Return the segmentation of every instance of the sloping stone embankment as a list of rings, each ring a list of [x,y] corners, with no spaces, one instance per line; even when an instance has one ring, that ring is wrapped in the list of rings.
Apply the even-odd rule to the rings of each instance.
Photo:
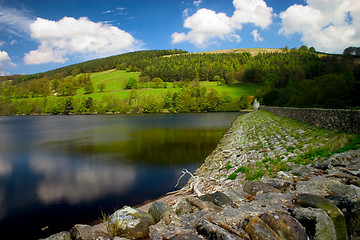
[[[124,207],[109,217],[101,224],[94,226],[76,225],[68,232],[63,232],[52,236],[47,239],[85,240],[95,239],[255,239],[360,239],[360,149],[336,154],[329,157],[316,159],[308,163],[300,156],[326,148],[338,148],[344,139],[344,135],[318,129],[264,112],[260,111],[244,115],[235,121],[218,146],[191,178],[185,187],[156,201],[138,208]]]

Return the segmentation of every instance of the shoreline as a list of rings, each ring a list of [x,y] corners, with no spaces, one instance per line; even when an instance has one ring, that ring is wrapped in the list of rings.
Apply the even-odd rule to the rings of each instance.
[[[168,193],[156,199],[148,201],[134,207],[134,209],[146,212],[156,203],[161,202],[174,209],[178,208],[181,201],[191,205],[191,209],[198,209],[191,213],[170,218],[170,225],[165,220],[149,227],[150,239],[157,239],[165,233],[170,236],[189,234],[183,229],[176,230],[180,223],[187,225],[187,217],[193,216],[197,219],[204,214],[208,214],[219,220],[214,220],[220,227],[224,220],[217,212],[221,212],[225,216],[226,207],[218,207],[199,200],[204,196],[208,196],[219,192],[232,198],[231,211],[236,212],[244,206],[243,213],[239,215],[241,219],[250,219],[260,215],[259,208],[256,204],[264,205],[270,211],[284,211],[283,207],[276,204],[271,205],[274,196],[268,199],[258,199],[268,192],[264,189],[254,193],[246,193],[247,184],[258,183],[267,183],[275,178],[278,183],[289,184],[287,188],[282,190],[283,204],[293,205],[292,201],[300,192],[294,191],[288,187],[296,185],[298,181],[308,181],[317,176],[317,170],[312,167],[318,162],[324,161],[325,157],[315,157],[309,162],[305,159],[299,159],[306,153],[318,149],[322,149],[330,143],[334,145],[340,144],[337,148],[342,148],[340,141],[345,136],[330,130],[322,130],[316,127],[297,122],[288,118],[280,117],[261,111],[257,111],[252,113],[243,115],[236,119],[228,130],[223,136],[215,149],[195,172],[184,187],[179,190]],[[93,227],[102,226],[103,230],[102,234],[107,231],[103,223]],[[192,229],[190,234],[197,234],[196,229]],[[270,190],[280,195],[279,190]],[[360,199],[360,187],[358,191]],[[230,222],[235,220],[231,218]],[[171,222],[175,223],[174,227]]]

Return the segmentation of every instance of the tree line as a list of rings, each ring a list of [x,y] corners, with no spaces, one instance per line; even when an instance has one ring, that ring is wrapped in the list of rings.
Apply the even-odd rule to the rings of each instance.
[[[228,85],[254,83],[261,84],[255,96],[265,105],[308,107],[327,107],[331,108],[348,107],[360,107],[359,93],[360,89],[360,66],[354,53],[359,50],[353,46],[344,50],[344,55],[318,55],[314,49],[303,46],[298,49],[290,49],[284,48],[282,52],[266,53],[260,53],[254,56],[249,53],[188,54],[185,50],[158,50],[133,52],[73,65],[43,73],[25,76],[5,77],[0,84],[0,93],[3,102],[9,102],[12,98],[17,99],[47,97],[54,94],[65,97],[73,96],[79,88],[83,88],[85,93],[91,93],[95,91],[103,91],[105,87],[101,85],[101,89],[95,89],[88,73],[116,68],[130,72],[135,71],[142,72],[139,79],[130,79],[125,89],[141,87],[149,87],[153,88],[166,87],[166,82],[172,82],[180,86],[201,81],[214,81],[221,85]],[[206,109],[204,104],[199,110]],[[173,110],[178,108],[172,106]]]
[[[97,113],[101,114],[108,113],[147,113],[170,112],[174,113],[195,112],[237,111],[249,108],[252,100],[248,95],[243,95],[235,99],[230,97],[229,93],[225,92],[220,94],[214,89],[208,89],[194,85],[182,86],[178,91],[168,91],[161,95],[143,95],[134,89],[128,91],[128,97],[121,99],[113,94],[104,95],[101,99],[96,99],[89,97],[73,97],[71,96],[58,98],[54,97],[13,100],[0,97],[0,114],[5,115],[10,115],[23,114],[27,115],[34,114],[93,114]]]

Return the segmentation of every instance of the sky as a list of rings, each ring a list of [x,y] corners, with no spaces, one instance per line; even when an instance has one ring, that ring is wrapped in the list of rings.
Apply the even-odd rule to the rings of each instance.
[[[351,46],[360,46],[360,0],[354,0],[60,0],[0,0],[0,75],[21,74],[33,74],[93,59],[139,50],[172,49],[180,49],[192,52],[239,48],[298,48],[303,45],[328,53],[342,53],[345,48]]]

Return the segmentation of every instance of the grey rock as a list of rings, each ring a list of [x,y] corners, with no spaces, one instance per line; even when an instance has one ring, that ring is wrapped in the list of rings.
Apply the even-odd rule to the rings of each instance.
[[[290,187],[291,186],[291,182],[286,180],[280,179],[268,179],[265,183],[275,188],[281,190],[279,191],[284,191]]]
[[[325,211],[327,215],[331,218],[334,224],[334,227],[336,231],[336,236],[338,240],[340,240],[344,239],[344,240],[348,239],[347,234],[347,228],[345,219],[343,214],[337,206],[332,203],[328,200],[320,196],[312,194],[299,194],[296,200],[296,203],[304,207],[308,207],[319,208]]]
[[[249,181],[245,181],[243,188],[244,191],[250,194],[255,194],[273,192],[280,192],[279,190],[267,184],[266,183]]]
[[[225,193],[232,201],[232,202],[236,203],[237,202],[241,202],[247,200],[247,198],[248,194],[242,191],[239,191],[235,189],[227,189]]]
[[[208,221],[203,219],[197,224],[196,228],[199,234],[200,234],[204,236],[208,239],[219,240],[241,240],[242,238],[233,234],[226,230]]]
[[[330,168],[330,164],[326,162],[322,162],[324,163],[318,163],[314,165],[314,168],[324,170],[324,171],[329,169]]]
[[[292,174],[296,176],[301,176],[303,177],[307,175],[314,170],[314,169],[308,166],[293,164],[291,165],[292,169],[290,172]]]
[[[70,231],[71,238],[77,240],[92,240],[101,236],[105,236],[106,234],[96,231],[97,230],[88,225],[78,224],[76,224]]]
[[[245,228],[246,233],[248,233],[252,240],[282,240],[282,238],[275,233],[269,226],[258,217],[253,217],[250,222]]]
[[[326,176],[313,176],[307,181],[299,181],[296,186],[298,192],[302,194],[309,193],[323,196],[340,195],[344,195],[349,198],[356,199],[360,199],[360,188],[354,185],[346,185],[342,183],[339,179],[329,178],[324,177]]]
[[[188,213],[192,212],[192,207],[188,201],[186,201],[183,197],[177,204],[175,207],[175,213],[179,215]]]
[[[185,234],[180,234],[170,239],[173,240],[202,240],[206,239],[196,234],[192,233],[189,233]]]
[[[221,208],[213,203],[212,202],[204,201],[201,200],[197,198],[193,197],[189,196],[191,197],[186,197],[186,201],[190,203],[189,204],[201,210],[203,210],[205,209],[212,212],[217,212],[221,211]]]
[[[65,231],[52,235],[49,237],[45,239],[42,240],[71,240],[71,237],[69,232]]]
[[[306,232],[304,228],[297,220],[290,216],[286,214],[280,213],[265,213],[260,216],[260,220],[261,219],[269,226],[280,236],[284,239],[288,239],[307,240],[307,236]]]
[[[336,205],[343,213],[344,214],[347,226],[347,229],[350,239],[360,239],[360,201],[357,199],[352,199],[347,197],[343,195],[338,195],[336,196],[332,196],[327,199],[329,199],[336,204]]]
[[[111,229],[115,229],[113,235],[116,235],[132,239],[138,239],[147,237],[149,232],[149,226],[155,224],[154,218],[150,214],[142,212],[127,206],[126,206],[121,209],[115,212],[110,218],[109,224]]]
[[[158,202],[154,202],[150,207],[148,211],[148,213],[152,215],[155,221],[155,223],[159,222],[162,218],[166,224],[169,224],[170,222],[170,217],[171,215],[175,215],[175,211],[168,205],[162,202],[156,201]]]
[[[307,233],[312,239],[323,240],[336,240],[336,233],[332,219],[328,216],[324,210],[316,208],[303,208],[299,207],[294,209],[292,213],[295,218],[307,229]]]
[[[156,224],[149,227],[149,235],[150,239],[171,239],[184,234],[189,236],[194,235],[198,235],[198,234],[195,228],[198,222],[203,219],[204,215],[209,215],[208,211],[204,210],[200,210],[189,214],[179,215],[178,219],[174,219],[168,226],[162,221]]]
[[[217,192],[210,194],[206,194],[198,198],[201,199],[199,200],[211,202],[218,206],[229,205],[233,205],[233,201],[225,194],[221,192],[217,191]]]

